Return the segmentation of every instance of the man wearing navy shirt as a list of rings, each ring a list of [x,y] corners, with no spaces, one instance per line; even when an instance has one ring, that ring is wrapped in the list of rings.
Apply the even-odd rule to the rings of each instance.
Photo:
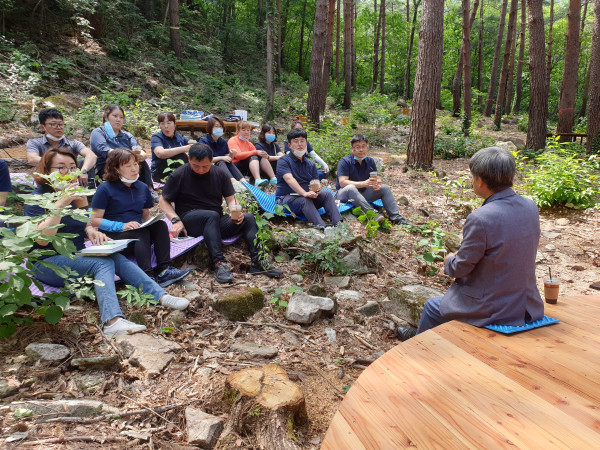
[[[12,191],[10,176],[8,165],[4,160],[0,159],[0,206],[5,206],[8,194],[8,193]]]
[[[338,162],[337,179],[337,191],[336,198],[342,202],[352,201],[355,206],[359,206],[365,211],[375,209],[369,202],[381,199],[389,217],[390,223],[404,225],[409,223],[399,213],[398,205],[392,192],[388,185],[382,184],[379,175],[376,180],[369,175],[377,170],[374,159],[367,156],[368,144],[367,138],[362,135],[355,135],[351,140],[351,154],[344,157]],[[376,218],[379,223],[385,218],[379,213]]]
[[[329,216],[333,226],[337,225],[342,219],[332,194],[328,191],[320,190],[316,192],[309,189],[310,180],[318,180],[318,173],[315,163],[307,158],[307,133],[301,129],[294,129],[288,133],[287,137],[291,151],[279,159],[277,167],[277,182],[276,199],[278,204],[287,206],[296,214],[303,214],[307,220],[318,228],[325,228],[325,223],[318,212],[319,207],[324,207],[326,212]]]

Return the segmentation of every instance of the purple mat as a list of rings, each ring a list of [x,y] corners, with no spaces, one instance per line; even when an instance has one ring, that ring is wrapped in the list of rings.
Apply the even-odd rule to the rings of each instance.
[[[170,253],[171,259],[173,259],[184,254],[196,246],[204,240],[203,236],[199,236],[188,240],[178,241],[171,240]],[[31,285],[30,290],[33,295],[41,296],[45,293],[56,292],[60,291],[60,288],[41,283],[45,290],[42,292],[33,284]],[[237,235],[223,240],[222,241],[223,245],[230,245],[236,242],[242,235]],[[172,226],[171,221],[166,218],[161,219],[166,222],[169,230],[169,232]],[[156,268],[156,258],[153,251],[152,254],[152,266]],[[135,257],[128,257],[131,261],[136,262]],[[115,281],[120,281],[119,277],[115,275]],[[89,246],[92,244],[88,241],[84,245]]]

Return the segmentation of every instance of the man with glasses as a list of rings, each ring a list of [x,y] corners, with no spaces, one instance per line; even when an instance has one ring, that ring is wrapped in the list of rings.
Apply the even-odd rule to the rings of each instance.
[[[30,165],[36,166],[45,152],[51,148],[65,147],[76,155],[84,157],[81,167],[83,171],[79,178],[80,184],[84,186],[88,186],[88,178],[89,174],[95,166],[97,157],[93,151],[77,140],[69,139],[64,136],[64,121],[62,113],[56,109],[44,109],[39,114],[39,125],[44,135],[38,138],[30,139],[27,143],[27,160]],[[91,177],[93,180],[93,172]]]

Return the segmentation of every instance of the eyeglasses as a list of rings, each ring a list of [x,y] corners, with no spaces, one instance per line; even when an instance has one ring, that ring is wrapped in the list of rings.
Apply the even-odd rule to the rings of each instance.
[[[46,126],[48,126],[55,129],[63,128],[65,127],[64,123],[56,122],[47,122],[43,125]]]
[[[62,166],[60,167],[50,167],[53,169],[57,169],[60,174],[65,175],[68,173],[78,170],[78,168],[76,167],[66,167]]]

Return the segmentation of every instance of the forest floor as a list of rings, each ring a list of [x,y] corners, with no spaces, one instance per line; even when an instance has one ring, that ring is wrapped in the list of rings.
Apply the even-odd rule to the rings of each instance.
[[[280,351],[272,361],[282,366],[303,389],[309,422],[296,428],[295,437],[301,449],[319,448],[330,422],[347,390],[371,361],[398,344],[390,317],[383,312],[367,318],[356,311],[368,300],[384,300],[389,287],[407,284],[421,284],[445,290],[452,280],[444,275],[441,263],[436,263],[437,273],[429,276],[417,257],[416,243],[423,237],[402,227],[394,227],[390,233],[378,233],[367,246],[375,250],[381,266],[378,273],[351,277],[349,289],[360,292],[360,299],[342,300],[334,317],[319,319],[304,328],[289,321],[269,304],[244,323],[231,322],[210,307],[211,297],[226,295],[236,289],[214,283],[212,272],[197,269],[185,280],[198,285],[201,297],[189,306],[181,323],[165,336],[183,347],[162,373],[153,377],[127,362],[111,370],[92,372],[102,379],[94,391],[82,392],[79,381],[82,373],[69,365],[70,358],[114,353],[112,345],[92,322],[90,313],[97,314],[97,305],[77,301],[67,316],[55,326],[37,322],[0,342],[0,369],[5,379],[20,386],[17,392],[1,401],[0,407],[16,400],[98,399],[123,411],[177,404],[170,411],[125,417],[118,420],[89,423],[40,423],[31,418],[17,419],[5,409],[0,417],[1,440],[18,432],[27,432],[27,441],[0,444],[1,448],[16,448],[28,443],[34,448],[81,448],[81,442],[72,442],[67,438],[99,436],[129,441],[88,442],[87,448],[195,448],[186,444],[185,406],[191,406],[226,419],[230,409],[224,398],[224,386],[227,375],[242,369],[262,365],[269,361],[232,352],[229,347],[235,342],[247,342],[275,347]],[[543,292],[543,279],[549,267],[561,281],[561,296],[599,293],[588,286],[600,280],[600,251],[598,244],[600,213],[597,209],[577,210],[560,207],[540,212],[542,230],[536,268],[538,286]],[[403,170],[402,155],[383,147],[373,147],[370,154],[383,158],[386,163],[384,182],[390,184],[397,198],[405,196],[409,204],[400,208],[401,214],[417,225],[433,222],[432,227],[460,233],[470,204],[480,205],[467,191],[449,189],[447,181],[468,178],[468,159],[434,160],[436,171],[445,173],[447,180],[441,180],[431,173]],[[307,291],[312,284],[322,284],[322,273],[303,272],[302,280],[292,282],[289,278],[300,270],[296,260],[277,263],[286,275],[280,280],[245,275],[249,260],[243,243],[225,247],[225,255],[233,267],[237,282],[261,288],[270,299],[277,289],[296,285]],[[48,366],[30,361],[25,355],[25,347],[34,341],[67,345],[72,355],[60,365]],[[142,311],[150,334],[160,336],[170,310],[154,307]],[[235,447],[252,448],[256,442],[251,432],[238,434]],[[485,132],[501,141],[508,134],[526,139],[513,125],[506,125],[503,132]],[[22,145],[7,149],[0,157],[24,158]],[[354,236],[366,236],[364,226],[354,219],[349,222]],[[186,286],[176,283],[167,289],[173,295],[184,295]],[[278,222],[279,227],[293,231],[305,225],[289,222]],[[175,262],[181,266],[192,263],[190,256],[185,256]],[[328,340],[326,327],[336,331],[335,343]],[[122,307],[128,314],[137,309],[123,302]],[[46,438],[56,438],[56,443],[32,443]],[[396,132],[390,128],[384,133],[391,137]]]

